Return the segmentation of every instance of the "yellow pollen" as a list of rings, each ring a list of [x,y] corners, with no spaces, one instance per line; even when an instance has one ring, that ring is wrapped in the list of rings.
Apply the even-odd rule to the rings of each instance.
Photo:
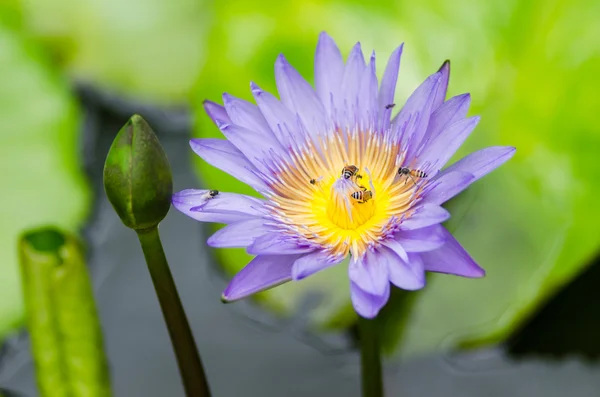
[[[410,215],[410,210],[417,186],[405,176],[399,176],[397,172],[403,160],[398,143],[392,144],[383,141],[382,134],[367,132],[362,133],[338,131],[317,142],[309,141],[302,151],[294,151],[287,164],[282,165],[271,187],[272,193],[270,197],[272,214],[282,225],[283,232],[300,240],[328,250],[331,255],[362,255],[370,245],[377,245],[395,219]],[[358,167],[358,173],[346,180],[342,175],[343,168],[350,165]]]

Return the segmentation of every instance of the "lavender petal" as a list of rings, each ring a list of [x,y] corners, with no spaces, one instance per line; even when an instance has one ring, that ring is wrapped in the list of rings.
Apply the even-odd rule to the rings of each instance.
[[[441,75],[440,86],[436,94],[432,104],[432,109],[435,110],[444,103],[446,97],[450,74],[450,61],[446,60],[442,65],[438,71]]]
[[[252,187],[258,191],[264,191],[266,186],[263,180],[257,176],[258,171],[238,149],[230,142],[226,140],[209,138],[190,139],[190,146],[194,152],[208,163],[213,166],[220,169]]]
[[[298,259],[297,259],[292,268],[292,278],[295,280],[301,280],[317,272],[341,262],[344,258],[332,258],[326,253],[319,251],[305,255]]]
[[[417,290],[423,288],[426,282],[424,266],[419,254],[412,253],[408,255],[408,261],[405,261],[389,249],[383,249],[382,254],[385,258],[388,270],[389,279],[391,283],[400,288],[407,290]]]
[[[331,102],[332,97],[334,106],[341,106],[341,93],[342,81],[344,70],[344,65],[341,53],[334,41],[327,33],[322,32],[319,37],[315,57],[315,85],[317,94],[326,110],[332,115]]]
[[[373,252],[367,251],[364,257],[360,258],[353,257],[350,261],[348,269],[349,277],[352,283],[356,284],[359,288],[369,294],[379,296],[383,295],[389,286],[388,270],[386,264],[385,258],[377,252]]]
[[[429,204],[440,205],[454,197],[468,187],[475,179],[473,175],[469,173],[458,171],[454,171],[441,174],[433,179],[430,186],[425,192],[422,202],[424,204]]]
[[[342,105],[350,119],[344,120],[339,120],[340,124],[346,123],[350,125],[354,125],[356,121],[351,115],[354,115],[357,109],[358,101],[358,93],[362,76],[366,65],[360,43],[357,43],[352,49],[347,61],[344,71],[342,83]]]
[[[235,124],[226,124],[218,123],[219,128],[227,139],[243,154],[254,167],[263,173],[267,174],[271,171],[264,165],[264,159],[270,156],[272,151],[279,153],[284,153],[284,150],[277,139],[272,134],[260,136],[252,131]]]
[[[271,288],[289,281],[291,281],[291,268],[294,261],[298,259],[299,255],[262,255],[256,257],[250,262],[239,272],[235,275],[223,293],[222,298],[224,301],[229,302],[241,299],[258,292]]]
[[[299,246],[297,242],[289,239],[286,240],[281,238],[281,233],[267,233],[255,239],[253,243],[246,249],[249,254],[258,255],[290,254],[309,253],[315,250],[313,247]]]
[[[381,309],[388,302],[390,291],[389,283],[385,284],[388,286],[382,295],[373,295],[364,291],[354,283],[350,281],[350,286],[351,300],[354,308],[357,313],[364,318],[370,319],[375,318]]]
[[[402,230],[396,233],[395,238],[396,241],[401,244],[405,251],[409,253],[416,252],[424,252],[434,250],[442,246],[445,242],[444,228],[440,225],[431,226],[419,229],[407,231]]]
[[[208,245],[215,248],[244,248],[253,243],[256,238],[272,230],[264,224],[265,220],[261,218],[246,220],[234,223],[228,225],[214,233],[207,241]]]
[[[418,150],[425,136],[432,110],[432,103],[438,89],[440,81],[440,73],[435,73],[427,78],[413,93],[409,98],[403,108],[392,122],[393,128],[393,141],[400,141],[403,148],[406,148],[406,158],[410,160]]]
[[[484,176],[506,162],[515,154],[516,150],[514,147],[504,146],[498,146],[496,147],[489,147],[470,154],[452,165],[443,171],[441,174],[452,172],[466,172],[470,174],[474,177],[471,183]]]
[[[361,78],[361,80],[358,97],[358,120],[363,129],[367,129],[374,125],[374,123],[378,116],[378,82],[376,74],[376,65],[375,54],[373,51],[368,67],[366,67]]]
[[[293,139],[292,136],[301,136],[297,118],[294,115],[287,107],[271,94],[263,90],[252,82],[251,87],[252,93],[260,111],[267,122],[270,128],[283,147],[289,147]]]
[[[247,101],[235,97],[229,94],[225,93],[223,95],[223,100],[225,108],[232,122],[242,127],[252,131],[261,136],[270,137],[274,136],[269,125],[260,111],[257,106]],[[227,120],[222,121],[227,122]]]
[[[426,170],[431,175],[435,175],[455,153],[478,124],[480,117],[476,116],[469,118],[460,120],[447,127],[437,138],[430,142],[428,142],[428,146],[421,152],[417,166],[420,167],[427,164]]]
[[[223,223],[227,224],[256,218],[262,216],[262,210],[263,204],[261,200],[252,197],[230,193],[219,193],[217,197],[209,199],[208,190],[187,189],[176,193],[172,197],[172,203],[175,208],[186,215],[199,221],[206,222],[210,222]]]
[[[411,216],[404,220],[400,225],[400,230],[412,230],[442,223],[450,218],[450,213],[439,205],[426,203],[415,208],[415,212]]]
[[[231,121],[224,107],[214,102],[206,99],[203,103],[204,108],[206,112],[211,119],[216,125],[216,120],[221,120],[227,122]]]
[[[485,270],[480,267],[471,257],[454,237],[446,230],[444,230],[445,239],[446,243],[438,249],[421,254],[426,271],[450,274],[471,278],[479,278],[485,276]]]
[[[325,108],[310,85],[285,58],[283,55],[279,55],[275,64],[275,72],[277,87],[283,104],[294,113],[299,115],[302,122],[311,136],[315,136],[320,133],[326,130],[329,124],[326,115]]]
[[[447,127],[456,122],[465,118],[469,109],[471,99],[470,94],[463,94],[451,98],[440,106],[432,113],[426,134],[427,144],[434,141]]]
[[[380,86],[378,99],[379,105],[379,110],[382,114],[382,122],[383,120],[382,130],[386,130],[389,128],[392,110],[392,107],[387,106],[393,104],[400,64],[401,56],[403,48],[403,43],[393,51],[388,61]]]

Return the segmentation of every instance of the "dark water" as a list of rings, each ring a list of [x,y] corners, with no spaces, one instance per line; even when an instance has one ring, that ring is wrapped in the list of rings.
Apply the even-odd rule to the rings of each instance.
[[[288,320],[276,319],[246,301],[224,306],[218,298],[227,281],[219,273],[205,244],[206,232],[202,225],[173,210],[160,228],[176,282],[195,335],[215,397],[268,397],[333,396],[356,397],[360,395],[358,355],[354,350],[350,334],[314,335],[308,332],[301,317]],[[86,111],[82,149],[84,163],[96,193],[93,215],[84,233],[90,247],[89,263],[104,331],[115,397],[179,397],[183,393],[168,336],[136,236],[123,226],[104,197],[101,180],[104,157],[115,134],[133,112],[139,112],[154,126],[167,152],[174,172],[175,190],[201,186],[190,167],[189,118],[184,111],[165,111],[137,106],[82,88],[80,95]],[[596,328],[589,329],[591,310],[587,316],[568,309],[577,306],[583,289],[586,302],[593,307],[600,303],[600,293],[593,294],[593,282],[586,287],[579,284],[565,310],[556,309],[556,303],[544,311],[514,338],[508,350],[519,357],[509,356],[503,347],[462,354],[439,354],[403,363],[387,362],[385,372],[388,397],[403,396],[441,396],[590,397],[600,395],[600,366],[570,353],[591,351],[589,347],[573,348],[582,340],[592,343],[600,328],[596,318]],[[35,397],[36,393],[27,337],[24,333],[9,340],[2,349],[0,365],[0,387],[16,392],[15,396]],[[561,360],[533,357],[527,353],[562,354]],[[572,329],[579,329],[583,336],[577,341],[570,337]],[[557,306],[565,305],[560,298]]]

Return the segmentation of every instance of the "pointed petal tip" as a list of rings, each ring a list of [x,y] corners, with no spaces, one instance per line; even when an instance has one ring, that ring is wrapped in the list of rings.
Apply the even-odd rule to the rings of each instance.
[[[449,70],[450,68],[450,60],[448,59],[446,59],[442,64],[438,70],[438,72],[441,72],[445,70]]]
[[[250,88],[253,94],[258,94],[262,93],[262,90],[255,82],[251,81],[250,84]]]
[[[323,39],[332,39],[330,35],[325,31],[321,31],[319,34],[319,38],[320,40]]]
[[[220,111],[224,111],[223,106],[213,101],[208,99],[204,99],[202,102],[203,107],[206,113],[212,118],[216,117],[220,112]]]
[[[193,138],[189,140],[189,144],[192,149],[195,147],[201,146],[202,144],[202,139],[200,138]]]
[[[290,64],[289,63],[283,53],[280,53],[277,57],[275,62],[275,66],[285,67]]]
[[[226,92],[225,91],[222,95],[222,99],[225,105],[226,104],[230,103],[236,98],[230,94]]]
[[[227,304],[234,302],[234,301],[227,298],[224,292],[223,295],[222,293],[220,299],[222,303]]]
[[[219,119],[215,119],[214,121],[218,128],[222,131],[227,130],[230,126],[231,125],[230,123]]]

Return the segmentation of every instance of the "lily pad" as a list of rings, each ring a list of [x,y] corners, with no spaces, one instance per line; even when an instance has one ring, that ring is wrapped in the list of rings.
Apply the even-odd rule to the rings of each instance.
[[[365,6],[357,3],[333,4],[295,2],[278,9],[240,0],[216,5],[220,18],[209,36],[207,64],[197,90],[197,136],[220,137],[220,133],[203,113],[200,102],[204,98],[218,100],[222,90],[250,100],[248,83],[251,79],[274,93],[273,61],[281,51],[304,76],[312,77],[312,64],[318,32],[325,29],[337,40],[345,55],[354,41],[361,40],[365,50],[377,48],[379,76],[387,56],[400,41],[406,42],[397,94],[398,104],[447,57],[452,60],[450,95],[471,92],[473,96],[472,114],[482,114],[482,122],[455,159],[477,149],[493,145],[516,145],[518,154],[509,163],[477,183],[448,206],[454,216],[447,226],[488,272],[487,278],[476,280],[433,274],[427,287],[417,295],[409,315],[391,316],[385,330],[386,350],[410,356],[437,349],[498,342],[524,321],[543,301],[585,267],[600,247],[600,235],[594,231],[600,219],[600,208],[595,204],[600,190],[600,164],[595,159],[600,149],[600,141],[595,114],[600,104],[594,89],[600,62],[597,51],[600,35],[592,17],[598,14],[598,5],[590,0],[573,3],[550,2],[475,2],[468,0],[450,3],[435,0],[399,4],[395,7]],[[345,326],[355,318],[348,300],[347,274],[343,266],[336,266],[317,278],[287,284],[263,294],[263,302],[283,314],[294,310],[305,291],[318,290],[325,298],[317,316],[314,324]],[[205,186],[249,194],[251,189],[198,159],[197,168]],[[225,268],[233,274],[250,259],[242,251],[224,250],[218,252]],[[405,324],[404,335],[400,341],[398,324]],[[406,294],[396,294],[406,300]]]
[[[18,236],[25,229],[47,224],[53,224],[75,232],[87,214],[90,200],[90,193],[79,164],[77,141],[79,123],[78,110],[66,81],[50,67],[47,59],[37,46],[15,31],[0,25],[0,170],[4,188],[1,197],[0,216],[2,223],[0,229],[0,340],[9,331],[22,322],[24,313],[17,253]]]

